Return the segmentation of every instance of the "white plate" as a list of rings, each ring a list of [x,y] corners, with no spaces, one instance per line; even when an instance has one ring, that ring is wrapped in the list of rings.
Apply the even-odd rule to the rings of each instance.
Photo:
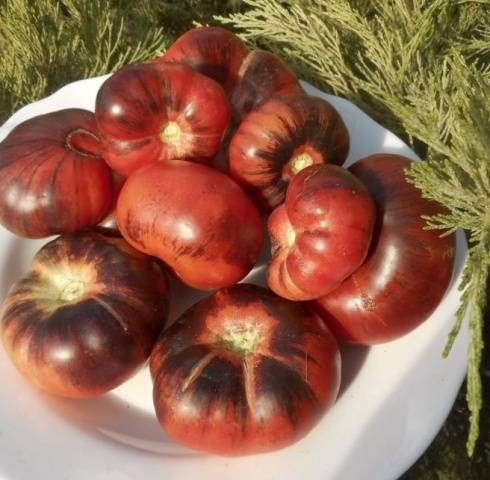
[[[455,273],[447,294],[435,312],[424,324],[402,339],[372,348],[347,347],[343,351],[343,385],[338,402],[309,435],[291,447],[273,453],[239,458],[225,458],[192,452],[173,443],[161,431],[154,415],[149,372],[145,367],[126,384],[98,399],[73,401],[50,397],[30,386],[14,369],[0,347],[0,480],[24,480],[33,478],[111,480],[143,479],[258,480],[395,480],[422,454],[439,430],[450,410],[465,374],[468,333],[466,321],[448,360],[441,359],[441,353],[452,325],[459,298],[458,286],[467,250],[464,237],[460,232],[457,238]],[[348,101],[325,94],[305,84],[309,93],[328,99],[341,113],[352,137],[348,164],[366,155],[378,152],[400,153],[416,160],[416,155],[398,138],[375,122]],[[106,76],[69,84],[48,98],[22,108],[0,128],[0,140],[17,124],[32,116],[68,107],[79,107],[93,110],[96,92]],[[46,241],[21,240],[1,228],[0,233],[0,299],[4,297],[11,283],[25,272],[35,251]],[[174,292],[181,300],[173,305],[173,317],[199,298],[194,294],[182,300],[182,292]],[[252,281],[260,282],[263,268],[257,267],[252,275]]]

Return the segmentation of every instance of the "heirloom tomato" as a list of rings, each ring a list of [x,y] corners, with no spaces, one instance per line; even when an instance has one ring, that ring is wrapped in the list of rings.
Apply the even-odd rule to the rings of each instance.
[[[305,436],[334,402],[338,393],[340,380],[340,357],[336,340],[316,314],[306,308],[304,304],[288,301],[263,288],[246,284],[240,284],[220,291],[190,307],[160,338],[151,355],[150,368],[154,384],[154,402],[157,415],[163,428],[171,438],[192,448],[227,455],[240,455],[273,450],[287,446]]]
[[[96,233],[83,232],[61,236],[45,245],[36,255],[27,274],[13,285],[3,304],[0,325],[0,333],[7,352],[17,369],[34,384],[52,394],[69,397],[90,397],[102,394],[119,385],[133,374],[146,361],[157,338],[166,322],[167,310],[167,281],[163,270],[150,258],[134,250],[122,239],[109,238]]]

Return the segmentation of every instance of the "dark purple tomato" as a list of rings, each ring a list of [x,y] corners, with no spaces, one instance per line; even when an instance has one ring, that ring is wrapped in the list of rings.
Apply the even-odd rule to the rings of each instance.
[[[287,191],[285,203],[274,210],[267,221],[272,245],[272,259],[268,267],[268,283],[271,289],[280,295],[291,300],[310,300],[325,295],[336,288],[362,264],[368,251],[372,235],[376,212],[374,203],[365,186],[349,171],[335,165],[317,164],[306,168],[293,177]]]
[[[166,322],[168,297],[166,276],[150,257],[145,256],[130,247],[124,240],[106,237],[96,233],[84,232],[61,236],[45,245],[36,255],[27,274],[12,287],[3,304],[0,325],[0,332],[6,351],[18,370],[35,385],[52,394],[68,397],[90,397],[102,394],[114,388],[130,377],[146,361],[157,338]]]
[[[263,229],[259,213],[253,203],[234,181],[222,173],[205,165],[182,161],[154,163],[137,171],[128,178],[120,193],[117,208],[117,224],[122,235],[133,247],[166,263],[179,279],[191,287],[206,290],[233,285],[245,277],[257,262],[263,243]]]
[[[283,202],[288,184],[295,174],[312,164],[321,163],[344,164],[349,150],[349,135],[343,120],[335,109],[323,99],[303,94],[275,95],[262,103],[245,117],[231,140],[229,151],[229,166],[231,175],[252,197],[263,211],[269,211]]]
[[[230,94],[230,100],[236,122],[238,123],[251,111],[274,94],[301,93],[302,91],[296,76],[290,68],[277,56],[271,52],[263,50],[252,50],[244,60],[238,73],[237,83]]]
[[[166,62],[182,63],[215,80],[222,86],[229,97],[236,123],[239,123],[244,116],[263,101],[275,93],[283,93],[300,92],[301,88],[296,76],[286,63],[273,53],[265,50],[248,50],[244,43],[235,35],[231,32],[219,27],[197,27],[186,32],[171,45],[163,56],[153,60],[153,64],[162,64]]]
[[[193,161],[208,162],[217,152],[231,116],[229,102],[221,86],[213,80],[182,64],[161,63],[156,66],[147,64],[126,66],[107,79],[101,87],[97,96],[95,114],[100,131],[105,141],[104,157],[109,165],[122,176],[126,177],[143,166],[152,162],[180,159]]]
[[[167,62],[183,63],[218,82],[228,94],[233,89],[236,83],[239,69],[248,52],[247,47],[238,37],[231,32],[219,27],[208,27],[204,26],[191,29],[178,38],[167,50],[163,56],[154,60],[156,64]]]
[[[62,233],[69,233],[96,225],[107,213],[113,195],[110,170],[102,157],[103,148],[93,113],[80,109],[66,109],[31,118],[18,125],[10,133],[0,144],[0,224],[16,234],[24,237],[37,238]]]

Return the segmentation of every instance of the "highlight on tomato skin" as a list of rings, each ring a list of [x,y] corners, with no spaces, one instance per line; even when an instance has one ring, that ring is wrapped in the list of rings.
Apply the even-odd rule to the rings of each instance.
[[[218,27],[212,27],[200,26],[187,31],[170,46],[162,57],[156,59],[152,62],[158,64],[165,62],[172,62],[183,63],[218,82],[224,89],[226,93],[230,93],[237,81],[238,72],[243,61],[248,53],[248,49],[238,37],[228,30]]]
[[[102,144],[93,113],[82,109],[65,109],[31,118],[16,126],[0,144],[0,222],[3,226],[19,236],[31,238],[39,238],[61,233],[69,233],[93,226],[99,222],[107,212],[112,198],[111,172],[102,157]]]
[[[411,164],[409,159],[398,155],[388,154],[377,154],[361,159],[350,167],[350,171],[364,183],[374,199],[378,213],[370,249],[365,263],[331,293],[311,303],[340,341],[368,345],[390,341],[403,336],[425,321],[437,307],[444,296],[453,275],[455,243],[454,234],[441,237],[441,232],[436,230],[426,230],[423,215],[434,215],[443,213],[443,208],[435,203],[423,198],[417,188],[406,181],[404,171]]]
[[[152,162],[182,159],[207,163],[217,153],[231,117],[229,102],[223,89],[213,80],[182,64],[161,63],[157,65],[142,64],[126,66],[107,79],[100,88],[96,100],[95,116],[101,133],[105,141],[104,158],[111,167],[122,176],[126,177],[143,166]]]
[[[262,103],[245,117],[230,142],[229,155],[230,174],[252,197],[261,210],[268,212],[283,202],[288,184],[296,173],[310,165],[320,163],[328,163],[341,165],[345,162],[349,149],[349,133],[340,115],[329,103],[318,97],[292,93],[285,95],[275,95]]]
[[[61,236],[50,242],[38,251],[27,274],[12,286],[3,304],[0,322],[0,333],[6,352],[17,369],[33,384],[51,394],[67,397],[81,398],[98,396],[118,386],[135,373],[149,357],[151,350],[166,322],[168,307],[168,287],[165,273],[152,259],[136,251],[121,239],[109,238],[93,232],[83,232]]]
[[[255,265],[262,249],[263,239],[263,228],[258,210],[241,188],[230,178],[222,173],[205,165],[183,161],[153,163],[137,171],[128,178],[120,193],[117,205],[117,221],[121,234],[135,248],[164,262],[182,282],[196,289],[209,290],[233,285],[245,277]]]
[[[305,436],[318,422],[334,402],[338,393],[340,380],[340,356],[336,340],[317,315],[300,303],[288,301],[263,288],[246,284],[241,284],[219,291],[194,305],[163,333],[153,350],[150,361],[150,368],[154,385],[153,396],[156,413],[162,427],[173,440],[195,449],[225,455],[242,455],[275,450],[290,445]]]
[[[288,188],[285,203],[275,209],[269,217],[268,226],[272,247],[272,257],[267,270],[268,285],[276,293],[285,298],[298,301],[311,300],[327,294],[336,288],[362,264],[367,254],[371,240],[376,213],[375,205],[365,186],[347,170],[335,165],[325,164],[315,164],[304,169],[294,176]]]

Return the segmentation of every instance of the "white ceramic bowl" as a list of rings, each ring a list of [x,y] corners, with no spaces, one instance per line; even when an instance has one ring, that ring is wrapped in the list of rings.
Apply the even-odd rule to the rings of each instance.
[[[193,452],[173,443],[160,429],[153,411],[150,376],[146,367],[128,382],[112,392],[94,400],[68,400],[51,397],[30,386],[14,369],[0,347],[0,480],[50,479],[93,480],[163,479],[238,480],[393,480],[399,477],[425,450],[441,427],[451,408],[466,371],[468,332],[466,321],[448,359],[442,359],[441,353],[453,323],[460,295],[457,289],[467,251],[464,235],[460,233],[457,237],[455,272],[446,296],[431,317],[413,332],[398,340],[372,348],[343,347],[343,378],[340,396],[336,404],[307,437],[290,447],[273,453],[237,458],[225,458]],[[350,102],[321,92],[304,83],[310,94],[325,98],[337,108],[347,125],[352,140],[348,164],[364,156],[379,152],[398,153],[417,160],[416,155],[398,138],[375,122]],[[17,124],[33,116],[68,107],[78,107],[93,110],[97,91],[106,76],[71,83],[49,97],[20,109],[0,129],[0,141]],[[10,285],[26,271],[35,252],[46,240],[24,240],[0,228],[0,299],[4,297]],[[173,319],[203,295],[174,285]],[[263,283],[263,265],[258,265],[246,280]]]

